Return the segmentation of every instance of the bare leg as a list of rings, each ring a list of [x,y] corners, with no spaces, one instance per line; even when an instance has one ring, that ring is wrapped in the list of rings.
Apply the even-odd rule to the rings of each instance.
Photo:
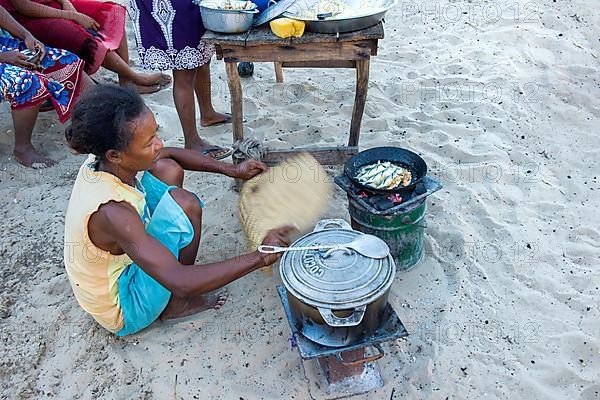
[[[162,321],[181,318],[199,313],[211,309],[219,310],[227,300],[229,295],[227,289],[222,289],[219,291],[214,291],[200,296],[187,298],[179,298],[172,295],[166,307],[158,318]]]
[[[174,319],[192,315],[210,309],[218,309],[226,302],[228,295],[227,291],[223,289],[224,290],[212,292],[199,296],[188,297],[182,298],[172,295],[165,309],[161,314],[160,319],[165,320]],[[179,259],[182,264],[190,265],[194,263],[200,240],[202,210],[197,199],[192,193],[180,188],[170,191],[171,195],[176,202],[180,205],[190,220],[194,228],[194,237],[190,244],[180,251],[180,255]],[[168,178],[167,175],[176,176],[167,171],[164,175],[157,171],[157,178],[161,175]],[[169,161],[176,164],[173,160]],[[156,173],[153,169],[152,174]]]
[[[183,265],[191,265],[195,263],[195,258],[198,252],[199,244],[201,236],[202,220],[202,209],[195,195],[183,190],[179,191],[172,191],[171,194],[176,202],[181,206],[190,220],[194,229],[194,236],[190,244],[180,251],[179,260]],[[175,160],[169,159],[162,159],[157,162],[155,167],[150,171],[155,177],[170,186],[175,186],[182,188],[184,177],[184,170]]]
[[[118,48],[115,51],[120,58],[129,65],[129,54],[128,50],[127,37],[126,33],[124,32],[123,36]],[[120,75],[119,76],[119,82],[120,86],[124,86],[130,83],[131,82]],[[125,31],[125,27],[124,30]]]
[[[124,59],[119,56],[116,51],[108,51],[102,65],[106,68],[118,74],[119,76],[119,84],[124,85],[130,83],[130,82],[139,86],[143,86],[147,87],[145,93],[161,90],[161,85],[167,85],[170,81],[169,77],[160,73],[146,74],[135,72]]]
[[[12,110],[12,117],[15,130],[15,145],[13,155],[18,162],[27,167],[40,168],[46,168],[57,163],[53,160],[43,156],[36,151],[31,142],[32,133],[39,111],[39,106],[16,110]]]
[[[213,148],[207,155],[216,159],[220,159],[230,153],[230,149],[226,149],[216,148],[206,141],[200,138],[196,124],[194,89],[197,74],[197,70],[173,70],[174,81],[173,86],[173,93],[174,101],[178,115],[183,131],[185,144],[185,148],[202,152],[210,148]]]
[[[210,62],[197,69],[195,84],[194,88],[198,101],[201,117],[201,126],[205,127],[231,121],[231,116],[227,114],[219,113],[214,110],[212,102],[210,69]]]
[[[95,84],[89,76],[85,73],[83,73],[82,76],[82,81],[81,92],[84,92],[94,86]]]
[[[169,158],[165,158],[158,161],[153,168],[149,171],[154,176],[162,181],[168,185],[172,186],[176,186],[182,188],[184,179],[184,171],[182,167],[174,160]]]
[[[201,150],[208,145],[200,138],[196,125],[196,121],[194,95],[193,91],[196,74],[196,70],[173,70],[173,75],[174,79],[173,86],[173,96],[175,105],[183,131],[185,143],[185,148],[197,150]]]

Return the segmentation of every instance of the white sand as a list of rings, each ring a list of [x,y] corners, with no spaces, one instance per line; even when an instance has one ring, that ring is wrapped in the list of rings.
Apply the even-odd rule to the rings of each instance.
[[[362,399],[600,399],[600,308],[598,177],[600,17],[596,0],[519,2],[441,2],[402,3],[386,17],[386,37],[372,63],[370,88],[360,147],[393,144],[420,152],[445,188],[429,199],[426,257],[415,270],[398,274],[389,300],[412,333],[406,340],[385,344],[386,356],[379,363],[386,387]],[[13,131],[0,136],[0,192],[3,227],[0,301],[1,351],[0,377],[2,398],[268,399],[320,397],[309,389],[297,351],[289,351],[289,329],[274,287],[280,279],[257,272],[229,286],[231,298],[221,311],[201,315],[176,324],[157,324],[137,335],[119,340],[102,330],[75,302],[62,265],[63,218],[75,173],[83,158],[69,153],[55,115],[44,114],[36,127],[35,144],[61,163],[43,172],[24,169],[11,160]],[[286,85],[276,85],[271,65],[257,63],[255,77],[244,81],[246,132],[273,145],[333,144],[346,142],[354,89],[352,71],[285,70]],[[188,176],[188,188],[204,194],[207,201],[199,262],[212,261],[238,254],[245,246],[237,216],[237,196],[226,179],[199,173]],[[183,143],[170,89],[144,98],[157,116],[165,142],[174,146]],[[216,107],[227,111],[229,100],[222,62],[214,61],[213,74]],[[348,218],[345,196],[338,190],[327,216]],[[231,142],[230,126],[202,130],[215,143]],[[12,130],[8,113],[2,112],[2,133]]]

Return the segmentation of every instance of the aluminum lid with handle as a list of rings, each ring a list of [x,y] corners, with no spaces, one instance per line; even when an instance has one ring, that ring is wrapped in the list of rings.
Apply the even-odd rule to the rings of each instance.
[[[279,266],[281,278],[286,289],[299,300],[318,309],[324,320],[332,326],[354,326],[361,322],[365,307],[385,293],[391,285],[395,276],[396,268],[391,255],[383,259],[374,259],[363,256],[352,250],[339,250],[324,258],[325,251],[313,250],[285,252]],[[312,232],[296,240],[291,246],[335,245],[350,242],[362,233],[353,230],[346,221],[339,219],[321,220]],[[331,310],[352,310],[356,311],[347,317],[341,318],[335,315]]]

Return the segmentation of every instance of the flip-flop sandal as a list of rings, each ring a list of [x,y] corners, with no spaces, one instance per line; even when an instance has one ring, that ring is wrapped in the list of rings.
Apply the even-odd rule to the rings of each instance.
[[[211,146],[207,148],[206,148],[201,151],[203,155],[206,155],[216,160],[221,160],[226,158],[232,155],[233,151],[233,149],[226,147],[215,146]]]
[[[204,128],[209,127],[214,127],[223,125],[227,124],[232,123],[232,117],[230,113],[225,113],[223,114],[227,117],[222,121],[207,125],[203,125],[201,122],[201,126]]]

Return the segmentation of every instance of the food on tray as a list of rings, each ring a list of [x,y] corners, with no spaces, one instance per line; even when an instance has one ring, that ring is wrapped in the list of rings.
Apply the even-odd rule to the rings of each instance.
[[[274,20],[270,22],[270,26],[273,33],[280,38],[299,37],[303,35],[305,27],[305,23],[303,21],[295,20],[288,18],[280,18]]]
[[[361,184],[372,187],[379,190],[384,189],[390,190],[398,187],[401,185],[405,187],[411,183],[412,179],[412,175],[409,170],[401,166],[388,161],[383,162],[379,161],[378,162],[361,167],[357,172],[355,177]]]
[[[253,10],[257,7],[256,4],[250,1],[241,1],[237,0],[223,1],[206,0],[202,1],[201,5],[213,9],[236,10]]]
[[[320,0],[311,7],[306,10],[299,11],[296,15],[300,18],[312,20],[317,20],[319,15],[324,15],[328,19],[337,19],[350,18],[361,15],[370,14],[383,8],[381,6],[373,5],[371,1],[362,1],[356,6],[352,6],[341,0]]]

